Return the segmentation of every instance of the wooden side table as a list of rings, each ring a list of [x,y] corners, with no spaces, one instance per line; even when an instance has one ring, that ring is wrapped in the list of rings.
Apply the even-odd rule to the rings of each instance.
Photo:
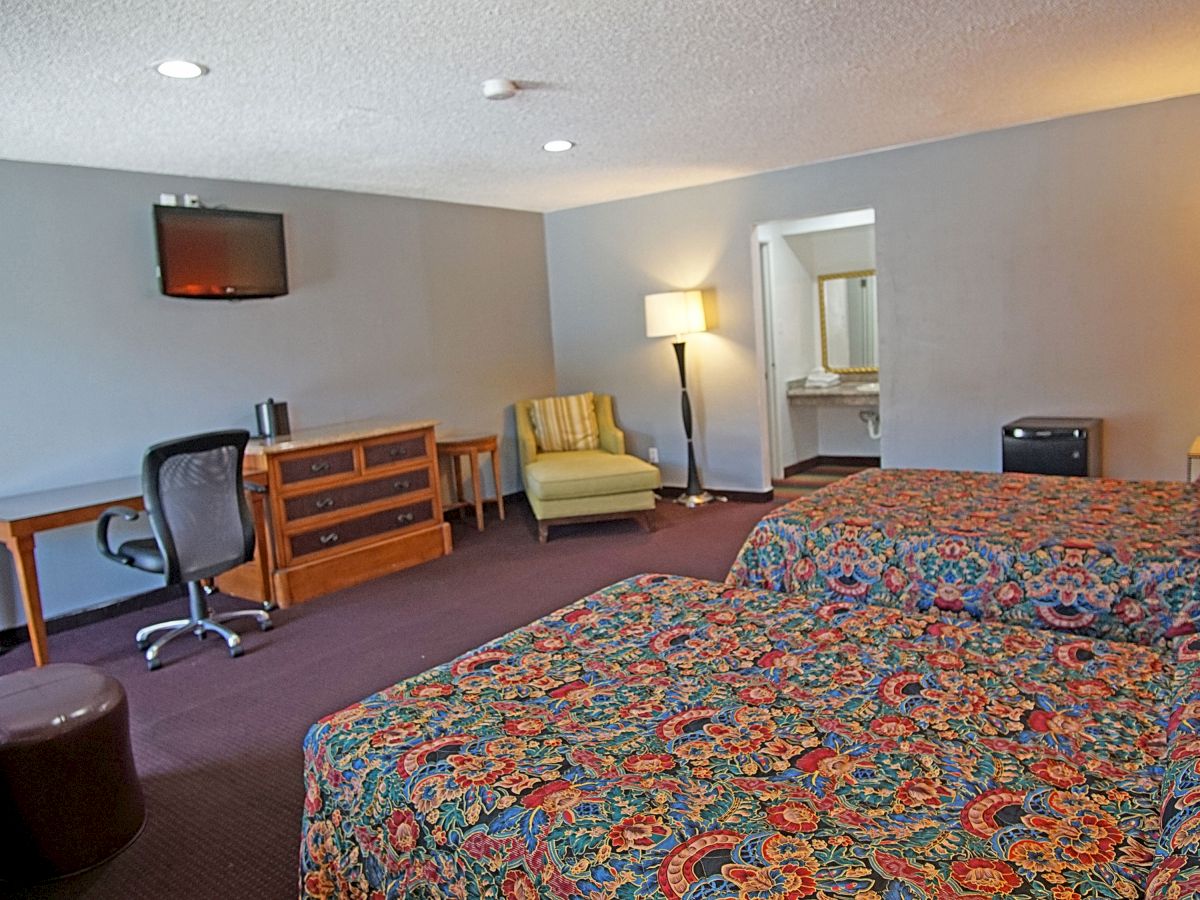
[[[1193,441],[1188,451],[1187,462],[1187,481],[1190,482],[1194,480],[1193,475],[1193,469],[1195,461],[1200,460],[1200,437],[1196,437]]]
[[[496,502],[501,521],[505,519],[498,453],[498,438],[495,434],[466,436],[449,436],[437,439],[437,451],[439,455],[449,458],[453,472],[454,499],[444,507],[446,511],[474,506],[478,531],[484,530],[484,502]],[[486,498],[482,493],[479,458],[481,453],[490,453],[496,497]],[[466,502],[461,461],[462,456],[469,456],[473,502]]]

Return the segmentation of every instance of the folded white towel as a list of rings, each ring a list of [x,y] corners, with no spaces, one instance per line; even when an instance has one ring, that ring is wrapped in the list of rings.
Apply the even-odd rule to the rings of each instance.
[[[817,368],[810,372],[805,381],[806,387],[829,387],[840,383],[840,374],[829,372],[821,368]]]

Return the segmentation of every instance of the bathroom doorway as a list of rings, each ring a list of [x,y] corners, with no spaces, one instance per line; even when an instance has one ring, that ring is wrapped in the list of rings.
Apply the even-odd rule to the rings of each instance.
[[[823,216],[763,223],[754,229],[755,285],[762,329],[760,358],[766,394],[769,463],[772,482],[820,464],[878,465],[881,447],[875,248],[875,214],[873,208]]]

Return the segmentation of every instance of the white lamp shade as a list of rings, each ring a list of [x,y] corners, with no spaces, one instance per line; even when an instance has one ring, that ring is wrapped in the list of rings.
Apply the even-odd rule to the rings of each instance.
[[[691,290],[645,295],[646,336],[651,337],[674,336],[707,330],[702,294],[700,290]]]

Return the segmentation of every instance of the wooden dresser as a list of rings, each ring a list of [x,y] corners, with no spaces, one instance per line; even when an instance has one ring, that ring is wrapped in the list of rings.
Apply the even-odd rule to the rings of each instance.
[[[274,600],[284,607],[448,554],[452,548],[449,524],[443,522],[433,421],[397,422],[374,420],[294,432],[286,438],[252,440],[247,450],[247,463],[261,462],[267,473],[273,591]]]

